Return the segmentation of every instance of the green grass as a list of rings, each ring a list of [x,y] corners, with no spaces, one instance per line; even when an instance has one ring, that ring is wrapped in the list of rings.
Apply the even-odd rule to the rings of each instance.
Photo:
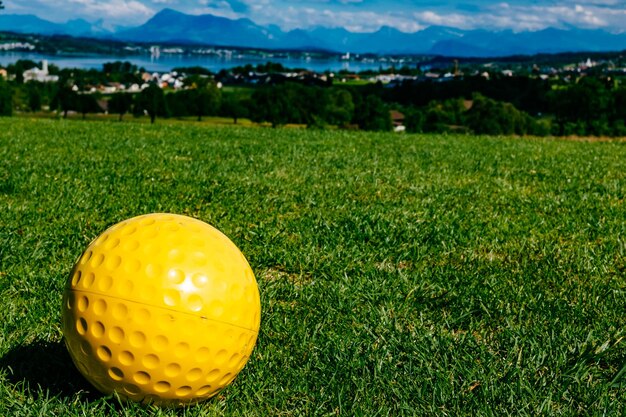
[[[456,136],[423,136],[284,129],[246,129],[159,123],[155,125],[9,118],[0,122],[0,416],[209,415],[297,416],[302,415],[446,415],[451,416],[626,415],[626,378],[619,372],[626,363],[626,203],[626,142],[589,142]],[[263,314],[258,344],[247,366],[231,386],[209,402],[182,410],[148,409],[97,394],[75,371],[64,348],[60,326],[61,290],[75,260],[93,237],[120,220],[148,212],[171,212],[195,216],[221,229],[241,248],[255,271],[261,291]]]
[[[194,124],[205,127],[222,126],[255,127],[269,125],[266,123],[263,124],[255,123],[246,118],[239,118],[235,126],[233,118],[214,116],[206,116],[202,117],[201,121],[197,121],[197,116],[189,116],[187,117],[157,118],[157,123],[164,123],[170,125],[180,123],[185,125]],[[108,114],[96,113],[87,114],[85,118],[80,113],[70,112],[65,120],[88,121],[119,122],[119,114],[112,113]],[[58,120],[62,119],[62,114],[56,112],[46,111],[34,112],[21,112],[14,115],[16,117],[30,119],[54,119]],[[146,116],[137,117],[130,114],[125,114],[121,123],[133,123],[150,124],[150,118]]]

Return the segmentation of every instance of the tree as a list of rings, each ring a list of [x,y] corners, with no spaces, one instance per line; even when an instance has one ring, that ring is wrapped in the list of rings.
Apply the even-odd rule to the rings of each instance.
[[[217,113],[220,107],[221,96],[221,92],[212,78],[195,70],[193,74],[185,78],[184,85],[189,88],[181,93],[177,96],[184,99],[187,112],[196,116],[199,122],[203,116],[212,115]]]
[[[12,64],[8,65],[7,68],[8,73],[15,75],[15,82],[18,84],[22,84],[24,81],[23,73],[28,70],[37,67],[37,63],[31,60],[27,59],[21,59]]]
[[[388,131],[392,129],[392,123],[389,110],[380,97],[374,94],[367,95],[359,106],[355,110],[355,120],[361,129],[375,131]]]
[[[124,74],[128,73],[133,74],[137,72],[138,70],[137,66],[127,61],[121,62],[123,61],[115,61],[113,62],[108,62],[103,64],[103,72],[109,75],[114,74]]]
[[[585,77],[572,86],[551,92],[550,99],[559,129],[558,135],[576,134],[580,135],[593,134],[599,135],[607,133],[608,127],[607,115],[610,99],[609,95],[604,84],[594,78]]]
[[[108,108],[110,113],[115,113],[119,114],[119,121],[121,122],[124,115],[131,110],[132,105],[133,101],[133,95],[129,93],[117,93],[112,95],[110,100],[108,104]]]
[[[516,134],[523,135],[535,131],[532,127],[534,121],[529,115],[516,109],[512,104],[499,102],[485,97],[479,94],[475,94],[473,98],[473,104],[470,110],[468,110],[465,117],[467,126],[473,130],[476,134],[507,135]]]
[[[404,110],[406,131],[410,133],[419,133],[423,132],[424,126],[424,113],[418,109],[411,107]]]
[[[63,119],[67,118],[68,111],[77,109],[78,95],[69,85],[65,85],[60,87],[56,94],[51,103],[51,109],[55,109],[63,112]]]
[[[169,115],[173,117],[184,117],[188,116],[193,115],[190,109],[190,104],[191,100],[189,90],[183,90],[175,93],[172,93],[165,95],[165,100]]]
[[[39,83],[34,81],[27,82],[27,93],[28,109],[33,112],[41,110],[42,104],[42,96],[40,88]]]
[[[425,108],[422,121],[422,131],[427,132],[435,132],[439,133],[444,132],[448,132],[464,124],[463,119],[463,113],[465,110],[462,99],[449,99],[444,101],[431,101]]]
[[[613,135],[618,136],[626,136],[626,87],[623,87],[616,89],[612,92],[611,103],[610,107],[612,110],[610,117],[613,130]]]
[[[180,74],[194,75],[211,76],[214,74],[209,70],[203,67],[199,66],[193,66],[191,67],[176,67],[172,69],[172,72],[176,72]]]
[[[227,94],[229,95],[224,95],[221,104],[220,115],[233,118],[234,124],[237,124],[239,118],[248,117],[249,113],[248,108],[246,105],[246,100],[242,97],[240,97],[234,94]]]
[[[324,109],[324,114],[323,116],[326,122],[333,125],[342,126],[347,124],[353,119],[355,107],[352,95],[347,89],[334,89],[328,89],[325,98],[326,101]]]
[[[77,110],[82,114],[82,118],[85,119],[87,113],[98,113],[102,111],[102,109],[99,105],[95,96],[91,94],[79,94],[77,97]]]
[[[324,93],[319,87],[309,87],[294,83],[285,83],[279,85],[262,87],[256,90],[251,97],[250,118],[256,122],[270,122],[273,127],[289,123],[304,124],[311,126],[321,125],[324,106]]]
[[[162,116],[167,116],[167,108],[163,90],[158,85],[151,83],[148,87],[143,90],[140,94],[136,96],[135,109],[135,114],[144,112],[148,114],[152,125],[155,121],[157,115]]]
[[[110,82],[118,82],[126,84],[140,83],[142,82],[139,71],[140,71],[137,66],[127,61],[117,61],[111,62],[104,63],[102,71],[97,76],[103,76],[103,79],[99,80],[99,83]]]
[[[190,94],[190,106],[193,113],[197,116],[197,120],[201,121],[203,116],[213,115],[216,114],[219,109],[221,98],[221,92],[214,83],[210,82],[203,86],[189,90]]]
[[[0,79],[0,116],[11,116],[13,112],[13,97],[12,99],[13,94],[10,85],[1,78]]]
[[[275,128],[280,125],[290,122],[290,103],[287,97],[278,88],[266,86],[258,89],[253,93],[250,117],[254,122],[269,122]]]
[[[284,72],[287,70],[286,69],[282,64],[269,61],[263,64],[258,64],[255,69],[259,72],[264,73],[277,73]]]

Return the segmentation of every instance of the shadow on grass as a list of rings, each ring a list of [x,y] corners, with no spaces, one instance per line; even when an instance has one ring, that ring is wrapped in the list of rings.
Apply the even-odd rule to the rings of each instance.
[[[78,371],[72,361],[63,342],[36,341],[28,345],[15,347],[0,358],[0,370],[6,377],[9,382],[22,387],[23,391],[36,398],[42,395],[46,395],[69,398],[75,398],[79,395],[81,400],[92,401],[103,397]]]

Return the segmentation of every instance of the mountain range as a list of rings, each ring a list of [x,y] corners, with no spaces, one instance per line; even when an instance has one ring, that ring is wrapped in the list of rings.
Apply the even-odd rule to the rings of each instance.
[[[435,25],[413,33],[402,32],[394,28],[385,26],[373,33],[355,33],[342,28],[319,27],[285,31],[274,25],[262,26],[248,19],[232,19],[211,15],[189,15],[170,9],[163,9],[142,25],[135,27],[107,28],[100,22],[91,23],[81,19],[71,20],[65,23],[54,23],[32,15],[0,14],[0,31],[51,35],[55,34],[102,38],[122,41],[210,45],[214,46],[290,50],[319,50],[342,53],[405,54],[426,54],[463,57],[485,57],[545,53],[618,51],[626,50],[626,33],[616,34],[601,30],[548,28],[540,31],[525,32],[476,30],[465,30]]]

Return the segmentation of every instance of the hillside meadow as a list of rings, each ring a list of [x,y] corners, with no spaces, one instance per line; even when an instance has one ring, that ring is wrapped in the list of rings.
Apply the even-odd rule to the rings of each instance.
[[[2,118],[0,130],[0,416],[87,415],[166,416],[434,415],[451,416],[626,415],[626,204],[626,143],[498,137],[376,134],[356,132],[258,128],[200,127],[189,124],[146,124]],[[60,310],[63,285],[74,263],[89,242],[109,226],[129,217],[150,212],[170,212],[193,216],[214,225],[231,238],[248,258],[260,286],[262,309],[261,333],[250,361],[232,385],[208,402],[181,410],[161,409],[126,403],[99,394],[75,371],[62,341]]]

